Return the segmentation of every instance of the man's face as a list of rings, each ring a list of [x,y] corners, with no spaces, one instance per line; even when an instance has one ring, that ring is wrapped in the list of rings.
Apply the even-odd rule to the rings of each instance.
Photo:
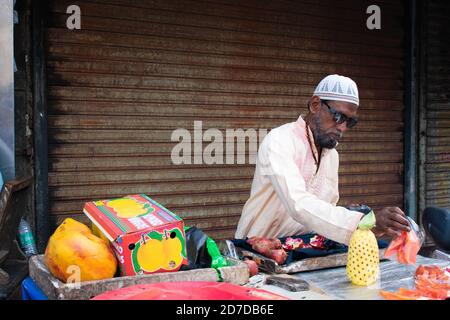
[[[356,118],[357,116],[358,106],[349,102],[335,101],[329,100],[322,104],[319,97],[314,96],[311,100],[310,110],[313,115],[312,119],[314,124],[310,125],[316,142],[320,147],[330,149],[335,148],[338,143],[347,129],[347,123],[345,122],[338,124],[334,119],[334,117],[328,106],[349,118]]]

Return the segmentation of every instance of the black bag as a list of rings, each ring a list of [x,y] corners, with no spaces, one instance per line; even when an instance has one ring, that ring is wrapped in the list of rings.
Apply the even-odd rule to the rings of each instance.
[[[204,232],[199,229],[195,227],[189,227],[189,229],[185,229],[186,241],[186,249],[187,253],[188,265],[182,265],[179,271],[183,271],[202,268],[210,268],[211,266],[212,259],[208,252],[207,247],[207,240],[208,236]]]

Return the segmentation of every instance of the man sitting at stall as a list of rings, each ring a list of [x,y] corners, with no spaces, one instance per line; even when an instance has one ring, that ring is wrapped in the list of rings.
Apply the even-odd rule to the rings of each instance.
[[[345,132],[356,125],[359,101],[357,84],[350,78],[338,75],[329,75],[319,83],[308,104],[309,114],[300,116],[297,121],[283,125],[270,131],[260,145],[250,197],[245,205],[234,238],[242,239],[246,237],[259,236],[271,238],[299,235],[314,232],[340,243],[347,244],[364,214],[336,205],[339,199],[338,186],[338,177],[339,155],[335,148]],[[387,207],[375,212],[376,226],[373,231],[377,237],[387,236],[394,237],[404,230],[409,231],[408,222],[403,211],[397,207]]]

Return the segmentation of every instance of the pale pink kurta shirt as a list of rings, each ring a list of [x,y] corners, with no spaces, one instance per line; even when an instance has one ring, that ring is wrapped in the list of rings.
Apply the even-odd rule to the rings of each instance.
[[[270,131],[259,147],[254,177],[250,197],[244,207],[237,229],[235,237],[240,239],[253,236],[280,237],[298,235],[313,232],[320,234],[327,238],[341,243],[348,244],[351,235],[355,230],[363,214],[336,205],[339,199],[338,184],[338,173],[339,159],[338,152],[334,149],[323,149],[319,169],[316,173],[317,168],[313,154],[318,158],[318,152],[314,144],[312,132],[300,115],[297,121],[283,125]],[[307,130],[309,133],[310,144],[308,140]]]

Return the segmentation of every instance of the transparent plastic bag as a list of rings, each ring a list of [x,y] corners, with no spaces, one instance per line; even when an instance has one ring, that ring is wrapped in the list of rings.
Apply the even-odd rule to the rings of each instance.
[[[411,228],[412,231],[414,231],[420,242],[420,247],[422,247],[424,243],[425,239],[425,232],[423,227],[418,225],[417,224],[411,217],[407,216],[407,219]]]
[[[399,263],[407,265],[414,265],[416,262],[416,257],[422,246],[424,242],[425,238],[425,233],[423,228],[419,227],[415,221],[411,217],[406,217],[408,221],[409,225],[411,229],[410,232],[402,231],[400,235],[392,240],[385,252],[384,257],[392,260],[396,259]]]

